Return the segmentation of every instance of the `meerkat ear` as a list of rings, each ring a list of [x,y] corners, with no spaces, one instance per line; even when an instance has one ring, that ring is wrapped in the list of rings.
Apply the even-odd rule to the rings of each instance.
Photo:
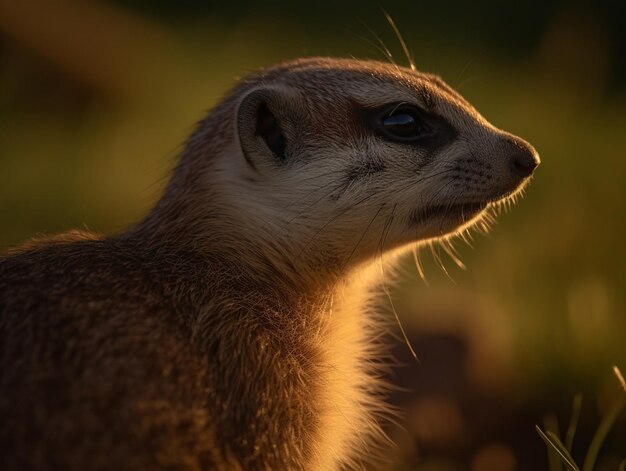
[[[237,115],[238,132],[242,151],[246,160],[251,167],[255,169],[264,162],[271,162],[279,164],[285,163],[289,157],[289,151],[294,148],[294,140],[297,135],[296,126],[302,123],[297,119],[302,113],[302,103],[292,91],[286,89],[264,88],[254,90],[248,93],[240,103]]]

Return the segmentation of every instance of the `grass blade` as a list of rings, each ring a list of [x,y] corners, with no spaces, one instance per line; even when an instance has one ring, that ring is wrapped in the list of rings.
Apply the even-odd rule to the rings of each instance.
[[[597,459],[601,448],[609,432],[617,418],[626,404],[626,395],[621,394],[619,398],[613,403],[607,412],[603,417],[593,437],[583,464],[583,471],[593,471]]]
[[[573,442],[579,421],[582,407],[582,394],[579,393],[575,395],[572,406],[572,412],[566,435],[565,445],[567,449],[570,453],[572,452]]]
[[[561,458],[557,452],[553,448],[548,447],[547,451],[548,455],[548,467],[549,471],[564,471],[563,463]],[[560,431],[557,417],[553,414],[549,414],[543,417],[543,429],[544,433],[553,432],[560,439]]]
[[[545,443],[559,456],[561,460],[570,470],[575,471],[580,471],[580,468],[578,467],[565,446],[556,435],[552,432],[544,433],[538,425],[536,425],[537,432]]]
[[[619,368],[615,365],[613,367],[613,371],[619,382],[622,388],[626,393],[626,381]]]

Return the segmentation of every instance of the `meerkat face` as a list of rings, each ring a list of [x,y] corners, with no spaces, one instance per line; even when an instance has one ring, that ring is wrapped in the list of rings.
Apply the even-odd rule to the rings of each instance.
[[[332,256],[338,260],[359,260],[408,243],[446,236],[475,223],[492,206],[515,194],[526,184],[539,162],[538,154],[530,144],[491,125],[461,96],[437,77],[386,64],[357,61],[312,59],[288,64],[269,71],[251,85],[238,103],[236,124],[241,158],[229,164],[239,201],[244,200],[241,210],[252,231],[265,232],[297,256]]]

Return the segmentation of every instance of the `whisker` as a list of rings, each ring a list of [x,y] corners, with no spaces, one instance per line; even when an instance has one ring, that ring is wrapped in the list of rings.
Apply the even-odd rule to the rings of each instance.
[[[382,42],[379,38],[377,38],[380,44],[377,44],[370,40],[356,33],[350,31],[351,34],[357,38],[365,42],[369,45],[373,47],[373,48],[384,56],[386,60],[391,61],[392,65],[396,66],[390,51],[385,47],[381,46]],[[363,21],[362,23],[365,27],[369,29]],[[353,57],[354,60],[359,58]],[[370,29],[370,34],[373,34]]]
[[[340,272],[340,273],[344,272],[352,258],[354,254],[372,225],[377,216],[378,216],[385,205],[385,203],[383,203],[376,212],[370,221],[360,237],[356,244],[353,248],[345,262]]]
[[[418,247],[417,245],[412,248],[412,250],[413,256],[418,274],[423,281],[426,286],[430,285],[429,284],[426,278],[422,264],[420,259],[419,258]]]
[[[397,206],[397,203],[393,208],[391,213],[384,226],[381,235],[379,250],[380,248],[380,266],[382,278],[382,283],[383,289],[389,301],[391,309],[404,340],[413,358],[419,363],[420,361],[410,342],[396,310],[388,287],[383,259],[384,247],[389,231],[391,227]]]
[[[290,219],[281,221],[278,223],[270,218],[263,218],[264,223],[259,230],[264,230],[269,226],[275,226],[278,231],[284,230],[287,225],[292,223],[295,219],[301,216],[304,212],[311,208],[307,207],[301,211]],[[294,200],[288,205],[283,208],[283,212],[300,203],[313,194],[328,187],[325,183],[317,186],[305,194]],[[323,199],[328,196],[341,187],[341,184],[336,187],[333,187],[330,192],[323,196],[312,204],[312,206],[316,204]],[[302,181],[310,179],[316,179],[336,173],[336,171],[333,171],[310,177]],[[257,217],[261,217],[258,214]]]
[[[307,241],[305,245],[301,250],[300,255],[307,249],[312,241],[327,227],[333,222],[340,217],[350,210],[354,209],[354,207],[358,205],[376,195],[376,192],[373,192],[349,206],[340,211],[331,218],[314,233]]]
[[[440,245],[448,255],[459,268],[464,270],[468,267],[460,260],[459,255],[452,243],[450,239],[442,238],[439,242]]]
[[[465,65],[459,74],[455,82],[458,84],[459,82],[462,78],[469,66],[472,64],[473,60],[471,58]],[[460,86],[456,86],[457,90],[460,90],[461,87]]]
[[[286,222],[288,224],[292,223],[296,219],[302,216],[304,213],[309,211],[313,207],[339,189],[344,185],[343,181],[335,186],[333,186],[329,192],[324,194],[319,198],[306,206],[299,212]]]
[[[377,40],[391,64],[397,69],[399,70],[399,68],[391,52],[386,46],[382,40],[366,23],[362,22],[363,25],[369,32]]]
[[[456,283],[448,271],[445,265],[441,256],[441,252],[435,249],[435,245],[436,241],[429,241],[429,245],[431,253],[435,261],[445,274],[452,282]]]
[[[390,15],[383,9],[381,9],[387,20],[390,25],[395,33],[399,41],[407,59],[409,63],[411,70],[415,71],[416,69],[413,58],[408,48],[406,43],[394,21]]]

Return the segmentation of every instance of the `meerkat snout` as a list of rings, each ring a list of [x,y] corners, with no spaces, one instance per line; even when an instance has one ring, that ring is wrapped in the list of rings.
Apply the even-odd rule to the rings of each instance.
[[[515,195],[526,186],[540,162],[539,154],[532,145],[521,138],[495,128],[489,125],[483,130],[478,130],[467,144],[470,157],[463,155],[457,161],[455,168],[460,170],[461,175],[458,180],[465,182],[465,189],[472,189],[481,193],[483,199],[493,205]]]

